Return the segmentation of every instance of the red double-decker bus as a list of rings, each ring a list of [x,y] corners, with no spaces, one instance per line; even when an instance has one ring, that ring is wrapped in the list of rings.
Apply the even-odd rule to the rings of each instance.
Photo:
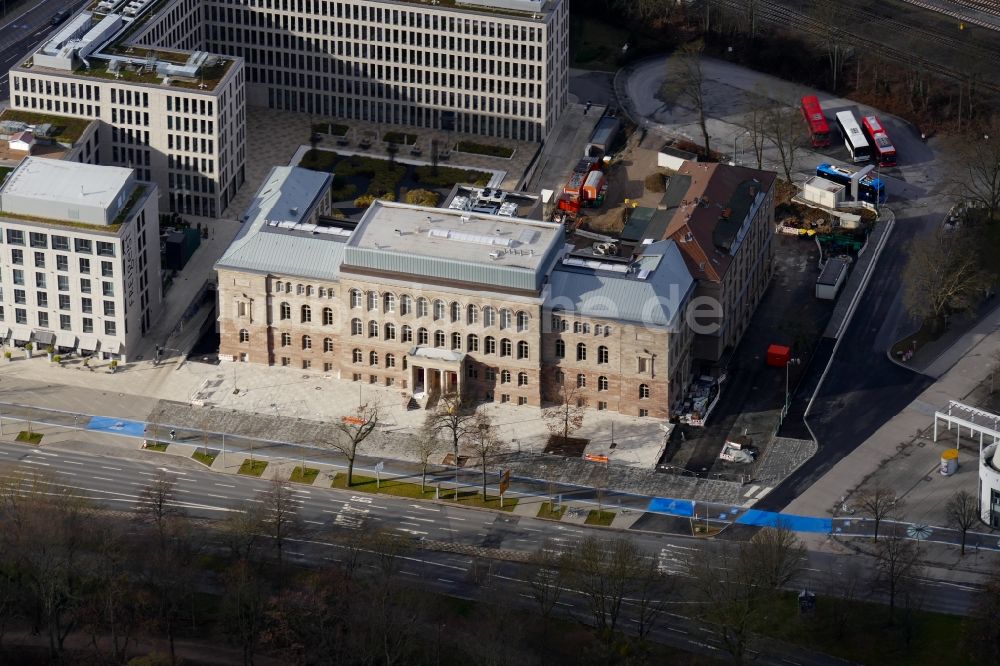
[[[831,145],[829,126],[823,112],[818,99],[816,96],[811,95],[809,96],[804,96],[801,101],[801,109],[803,116],[808,124],[811,137],[811,142],[813,147],[826,147]]]
[[[875,115],[867,115],[862,118],[862,128],[865,135],[868,140],[873,147],[874,152],[873,156],[877,161],[880,166],[895,166],[897,163],[897,153],[884,128]]]

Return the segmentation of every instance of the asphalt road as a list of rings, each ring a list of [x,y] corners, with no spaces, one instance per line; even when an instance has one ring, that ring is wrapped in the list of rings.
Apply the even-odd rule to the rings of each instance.
[[[8,70],[56,28],[50,25],[51,18],[62,9],[74,10],[84,4],[78,0],[29,0],[29,2],[13,9],[2,20],[4,24],[0,29],[0,94],[0,100],[9,100],[9,85]]]

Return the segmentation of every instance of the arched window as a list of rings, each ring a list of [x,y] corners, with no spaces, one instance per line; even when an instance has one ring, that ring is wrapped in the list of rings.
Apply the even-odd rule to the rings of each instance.
[[[282,302],[280,305],[280,320],[290,320],[291,316],[291,309],[290,304],[286,302]]]
[[[292,287],[291,283],[286,281],[285,284],[285,291],[290,294],[292,293]]]
[[[504,337],[501,341],[500,350],[501,348],[500,355],[503,357],[508,357],[512,355],[512,344],[510,340]]]
[[[517,359],[529,359],[529,344],[525,341],[519,341],[517,344]]]
[[[503,308],[500,311],[500,327],[502,330],[510,328],[512,323],[512,313],[509,309]]]
[[[574,333],[581,333],[582,331],[582,326],[581,322],[578,321],[574,321],[573,325],[573,329]]]
[[[445,347],[445,332],[438,330],[434,334],[434,347],[441,348]]]
[[[466,352],[479,352],[479,339],[477,335],[473,334],[469,334],[467,337],[467,345]]]
[[[312,344],[311,337],[308,335],[303,335],[301,340],[302,350],[311,350]]]
[[[291,335],[288,333],[281,333],[281,346],[286,347],[291,346]]]
[[[334,317],[332,308],[328,307],[324,307],[322,313],[323,325],[328,326],[332,326],[334,322]]]
[[[428,332],[426,328],[420,327],[417,332],[417,345],[428,345]]]
[[[300,319],[301,323],[311,323],[311,308],[307,305],[303,305],[301,308],[301,315]]]
[[[586,388],[586,375],[581,373],[577,375],[576,382],[578,388]]]
[[[640,384],[639,389],[639,399],[648,399],[650,396],[650,390],[648,384]]]
[[[416,317],[424,317],[428,316],[428,303],[427,299],[423,297],[419,297],[417,300]]]
[[[445,310],[446,306],[444,301],[439,299],[434,300],[433,319],[436,320],[441,320],[445,319]]]
[[[379,323],[373,320],[368,322],[368,337],[373,338],[378,338],[380,333],[379,328]]]
[[[304,285],[300,284],[296,284],[296,291],[297,295],[303,295],[305,291]]]
[[[524,386],[528,385],[528,375],[524,372],[520,372],[518,375],[518,386]]]
[[[607,347],[602,345],[598,349],[598,355],[597,360],[598,364],[609,364],[609,352]]]
[[[313,286],[309,285],[307,285],[305,290],[305,294],[308,298],[309,297],[313,296],[314,292],[314,290]]]
[[[279,293],[284,292],[284,284],[280,281],[279,281],[275,283],[275,291]]]
[[[412,342],[412,328],[408,325],[403,325],[401,329],[401,342]]]
[[[451,335],[451,350],[460,350],[461,348],[462,337],[460,333],[454,332]]]
[[[377,292],[373,291],[368,291],[366,295],[367,307],[367,311],[377,311],[379,303],[379,297]]]
[[[350,289],[350,300],[351,308],[362,308],[362,294],[360,290],[356,289]]]
[[[608,391],[608,378],[605,376],[600,376],[598,379],[598,391]]]
[[[511,374],[509,370],[503,370],[501,373],[501,384],[507,384],[511,382]]]
[[[383,311],[387,313],[395,312],[396,308],[396,298],[394,294],[390,293],[383,294]]]
[[[400,297],[400,315],[407,315],[412,314],[413,308],[413,304],[411,296],[405,294]]]
[[[612,331],[612,327],[606,325],[604,328],[604,336],[607,337],[611,335]]]
[[[352,353],[353,363],[359,364],[363,362],[363,355],[361,349],[354,349]]]
[[[594,331],[595,335],[601,335],[602,331],[602,327],[600,324],[596,324],[594,328]]]
[[[555,342],[555,354],[557,358],[565,358],[565,342],[561,339],[557,339]]]
[[[358,318],[353,318],[351,324],[351,335],[363,335],[363,326],[362,321]]]
[[[391,368],[395,367],[395,356],[391,353],[387,353],[385,357],[385,364],[387,368]]]
[[[529,327],[530,318],[527,312],[519,311],[516,316],[517,327],[517,331],[522,332],[527,331]]]
[[[330,353],[334,351],[334,344],[332,338],[326,337],[328,338],[324,338],[323,345],[323,351],[326,353]]]
[[[460,321],[461,319],[462,306],[456,302],[452,302],[450,305],[450,314],[451,322],[455,323]]]
[[[483,308],[483,327],[491,327],[495,325],[496,311],[491,306],[487,306]]]
[[[479,315],[479,310],[477,306],[471,303],[467,308],[467,324],[473,324],[478,323]]]
[[[577,346],[577,361],[582,361],[586,360],[587,356],[587,350],[585,344],[581,342]]]
[[[392,323],[386,323],[384,326],[384,340],[396,340],[396,326]]]
[[[590,324],[588,323],[583,323],[582,326],[582,333],[587,334],[591,333],[590,332]]]
[[[324,299],[327,295],[327,290],[326,288],[321,286],[319,289],[319,297]]]
[[[556,384],[561,388],[565,381],[565,375],[562,370],[557,370],[555,374],[555,380]]]
[[[239,332],[239,339],[240,343],[247,343],[250,341],[250,337],[249,333],[247,329],[241,329]]]
[[[495,339],[491,336],[487,336],[484,340],[484,354],[496,354],[496,343]]]
[[[369,355],[369,366],[378,366],[378,353],[375,351],[371,351]]]

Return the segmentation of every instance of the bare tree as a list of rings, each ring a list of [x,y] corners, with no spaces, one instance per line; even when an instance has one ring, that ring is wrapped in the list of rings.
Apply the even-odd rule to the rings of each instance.
[[[499,436],[495,425],[486,414],[479,413],[475,425],[475,433],[470,439],[470,446],[476,458],[480,460],[482,471],[482,480],[483,498],[486,502],[487,496],[488,467],[490,459],[505,452],[508,444]],[[456,487],[456,496],[459,491]]]
[[[333,424],[333,436],[325,439],[324,444],[339,451],[344,454],[348,461],[348,471],[347,484],[349,488],[353,483],[353,470],[359,448],[366,439],[373,435],[380,423],[380,404],[376,401],[362,404],[357,409],[355,415],[346,416]]]
[[[829,61],[831,80],[831,90],[836,93],[840,80],[840,73],[851,52],[851,48],[847,40],[848,35],[843,28],[847,21],[842,7],[835,3],[818,3],[813,7],[816,17],[826,28],[819,37],[821,44],[826,52]]]
[[[276,548],[279,570],[283,562],[283,548],[286,540],[299,536],[303,530],[303,525],[290,483],[274,476],[267,492],[262,494],[263,506],[263,520],[262,527]]]
[[[888,595],[889,605],[889,618],[890,624],[894,622],[897,600],[901,594],[909,592],[908,587],[911,583],[913,578],[919,575],[921,571],[919,560],[920,554],[917,542],[892,534],[884,538],[878,543],[875,554],[877,571],[876,584]]]
[[[546,623],[549,619],[565,588],[572,564],[571,555],[557,552],[549,542],[544,542],[542,547],[529,556],[528,563],[531,568],[528,580],[531,590],[531,596],[538,603],[539,611]]]
[[[746,130],[756,162],[756,168],[761,169],[763,165],[763,152],[768,139],[767,125],[768,115],[772,103],[760,86],[755,86],[754,91],[748,94],[749,108],[742,118],[740,125]]]
[[[265,613],[267,606],[267,601],[262,578],[246,561],[239,561],[226,572],[222,614],[226,631],[242,649],[244,666],[252,666],[255,653],[265,625]]]
[[[169,475],[163,470],[159,470],[150,483],[141,491],[136,504],[136,518],[142,522],[149,523],[155,526],[159,542],[161,548],[165,545],[167,524],[170,519],[185,512],[176,504],[175,494],[176,478]]]
[[[976,596],[976,602],[972,609],[971,616],[965,624],[965,634],[963,638],[963,656],[962,663],[989,665],[1000,664],[1000,580],[992,577]]]
[[[553,435],[561,437],[564,442],[574,433],[581,428],[584,420],[586,408],[586,400],[578,395],[578,389],[575,383],[564,381],[556,397],[556,406],[543,410],[542,417],[547,428]]]
[[[222,531],[224,539],[230,550],[231,555],[239,559],[251,560],[262,539],[266,517],[265,511],[262,504],[254,503],[248,503],[241,509],[235,509],[227,514],[222,523]]]
[[[411,443],[413,450],[416,454],[421,467],[421,492],[425,492],[427,470],[431,458],[438,449],[439,443],[436,432],[430,428],[426,426],[411,439]]]
[[[829,602],[830,608],[830,617],[834,627],[837,638],[842,640],[846,637],[851,621],[857,618],[857,603],[862,591],[869,586],[869,580],[868,573],[861,563],[857,562],[856,558],[849,560],[844,570],[832,570],[828,572],[830,580],[836,580],[836,594],[831,595]]]
[[[455,468],[455,480],[456,486],[455,499],[458,500],[459,470],[459,446],[477,431],[477,423],[478,415],[474,405],[469,399],[463,397],[456,393],[450,393],[442,396],[433,411],[427,415],[426,427],[436,433],[452,445]]]
[[[881,522],[894,513],[899,511],[903,505],[903,500],[897,499],[894,491],[880,483],[864,487],[860,490],[856,503],[861,512],[870,519],[874,521],[874,540],[878,541],[880,526]]]
[[[922,318],[934,333],[943,330],[948,314],[952,312],[973,311],[991,282],[990,274],[982,267],[981,243],[967,227],[952,232],[940,228],[931,233],[913,239],[908,248],[908,260],[902,275],[904,287],[904,303],[911,315]]]
[[[802,570],[806,556],[805,548],[794,532],[784,526],[763,528],[755,534],[745,546],[744,556],[748,566],[752,567],[755,580],[760,584],[773,589],[786,587]]]
[[[595,537],[587,537],[580,544],[573,555],[572,564],[572,584],[584,595],[593,622],[605,642],[611,644],[618,626],[624,601],[636,588],[637,581],[643,580],[649,572],[645,566],[646,556],[631,539],[620,537],[610,540],[602,540]],[[648,624],[651,618],[648,613],[643,613]]]
[[[799,151],[802,147],[802,123],[800,113],[796,108],[785,105],[779,105],[771,108],[765,115],[764,123],[765,133],[768,139],[777,151],[786,179],[790,184],[796,165]]]
[[[986,128],[965,142],[968,148],[962,154],[957,178],[953,182],[953,187],[963,199],[984,210],[986,214],[986,221],[993,224],[1000,216],[1000,123]]]
[[[710,156],[710,136],[707,129],[706,118],[706,100],[704,90],[705,77],[702,68],[701,58],[705,45],[700,39],[680,47],[668,58],[666,79],[659,92],[659,97],[666,103],[676,106],[685,102],[691,105],[698,117],[698,123],[702,133],[706,158]]]
[[[977,499],[970,493],[964,490],[959,490],[950,497],[945,508],[948,524],[961,532],[961,555],[964,556],[968,531],[979,521],[979,511]]]

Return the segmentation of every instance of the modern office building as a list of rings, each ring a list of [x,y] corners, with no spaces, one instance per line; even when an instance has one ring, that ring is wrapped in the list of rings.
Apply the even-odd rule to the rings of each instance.
[[[325,372],[343,379],[394,387],[423,401],[454,390],[475,399],[538,406],[570,396],[595,408],[666,419],[689,383],[691,334],[684,315],[695,286],[676,243],[666,240],[646,246],[639,256],[610,257],[604,249],[577,251],[566,245],[562,225],[460,209],[430,208],[376,201],[355,226],[322,216],[329,203],[330,176],[298,168],[274,168],[249,210],[244,228],[218,263],[220,350],[222,358]]]
[[[161,300],[159,234],[156,184],[140,181],[135,170],[27,156],[8,176],[0,188],[0,230],[2,234],[0,281],[0,334],[19,347],[30,341],[38,348],[54,347],[61,352],[99,353],[106,358],[126,360],[159,314]]]
[[[103,0],[91,10],[77,14],[10,71],[11,108],[49,115],[53,123],[66,116],[99,120],[98,147],[100,164],[135,168],[139,179],[156,184],[162,210],[213,217],[220,216],[244,181],[246,105],[243,60],[197,51],[135,45],[135,35],[145,35],[153,41],[151,30],[178,6],[194,7],[191,1],[168,3],[170,11],[153,14],[161,4],[146,0]],[[190,34],[170,32],[158,41],[190,46],[196,41]],[[179,30],[188,24],[174,21],[173,28]],[[191,30],[201,31],[201,22]]]

